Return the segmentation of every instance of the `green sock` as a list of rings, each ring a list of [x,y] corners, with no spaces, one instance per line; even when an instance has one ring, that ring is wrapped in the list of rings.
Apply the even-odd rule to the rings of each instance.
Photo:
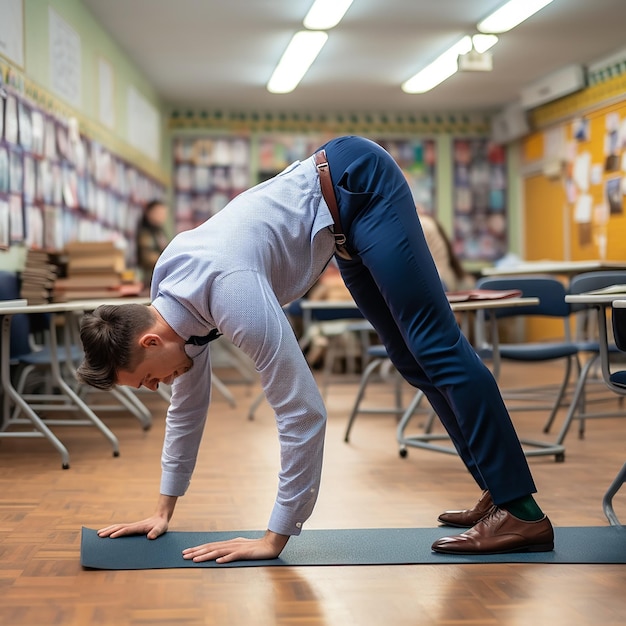
[[[502,504],[500,507],[506,510],[519,519],[526,521],[537,521],[544,517],[544,514],[534,499],[532,495],[528,495]]]

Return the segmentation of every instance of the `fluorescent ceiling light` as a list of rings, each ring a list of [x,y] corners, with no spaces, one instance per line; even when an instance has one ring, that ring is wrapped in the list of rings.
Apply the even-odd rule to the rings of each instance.
[[[332,28],[339,23],[354,0],[316,0],[303,20],[303,24],[307,29],[316,30],[327,30]]]
[[[294,90],[317,56],[328,39],[327,33],[320,31],[299,31],[293,37],[282,56],[267,84],[268,91],[275,93],[288,93]]]
[[[454,74],[457,70],[458,58],[459,54],[465,54],[471,50],[472,46],[472,41],[470,36],[465,36],[443,53],[434,61],[402,84],[402,90],[410,94],[427,92]]]
[[[472,37],[466,35],[430,64],[415,75],[402,84],[402,90],[410,94],[427,92],[454,74],[458,69],[458,56],[469,52],[473,48],[480,53],[485,52],[498,42],[498,37],[494,35],[477,34]]]
[[[474,49],[479,53],[484,53],[492,47],[498,42],[498,38],[496,35],[488,34],[476,34],[472,36],[472,41]]]
[[[489,16],[477,24],[477,29],[484,33],[502,33],[510,30],[549,4],[553,0],[511,0],[504,5]]]

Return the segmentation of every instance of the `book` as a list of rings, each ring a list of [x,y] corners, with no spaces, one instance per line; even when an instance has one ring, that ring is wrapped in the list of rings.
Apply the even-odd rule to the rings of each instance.
[[[100,273],[76,274],[63,278],[57,278],[55,282],[55,290],[70,290],[88,288],[99,288],[103,287],[110,288],[116,287],[120,285],[122,281],[120,274],[113,272],[98,272]]]
[[[75,300],[106,299],[139,296],[143,288],[143,283],[134,283],[130,284],[120,284],[119,286],[110,288],[104,287],[81,288],[77,289],[55,290],[52,296],[52,302],[58,303],[61,302],[69,302]]]
[[[506,290],[476,289],[468,289],[470,290],[452,291],[446,293],[449,302],[460,302],[472,300],[487,300],[509,298],[519,297],[522,296],[522,291],[514,289]]]

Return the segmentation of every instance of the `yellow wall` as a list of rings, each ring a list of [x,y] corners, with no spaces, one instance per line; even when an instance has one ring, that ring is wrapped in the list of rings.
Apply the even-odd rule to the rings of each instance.
[[[606,181],[625,178],[626,174],[622,169],[622,159],[626,160],[626,93],[621,101],[572,116],[566,120],[536,132],[525,139],[523,146],[524,162],[530,173],[524,178],[524,229],[525,249],[523,255],[525,259],[583,260],[601,258],[601,236],[605,235],[607,239],[605,259],[610,260],[626,260],[626,204],[621,190],[618,203],[605,222],[603,215],[608,214],[599,208],[607,205]],[[591,198],[592,209],[590,220],[582,223],[576,219],[577,202],[582,192],[574,182],[573,171],[575,160],[586,153],[590,154],[590,170],[596,174],[590,177],[588,193]],[[565,140],[560,156],[563,161],[560,177],[554,173],[554,161],[547,146],[560,129]],[[609,148],[608,129],[611,123],[617,126],[617,149],[613,152],[617,170],[607,171],[606,164]],[[574,133],[582,119],[587,126],[586,138],[576,139]],[[545,168],[553,170],[549,175],[543,172]],[[567,194],[566,188],[574,191]]]

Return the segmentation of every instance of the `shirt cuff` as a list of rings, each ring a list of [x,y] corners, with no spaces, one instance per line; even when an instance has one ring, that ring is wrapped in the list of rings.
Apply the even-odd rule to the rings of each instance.
[[[304,523],[309,515],[294,516],[294,512],[292,508],[288,508],[276,502],[269,521],[268,530],[278,534],[290,536],[296,536],[300,534]]]
[[[184,474],[172,472],[163,469],[161,476],[160,494],[168,496],[181,496],[185,494],[189,486],[191,478],[191,474]]]

